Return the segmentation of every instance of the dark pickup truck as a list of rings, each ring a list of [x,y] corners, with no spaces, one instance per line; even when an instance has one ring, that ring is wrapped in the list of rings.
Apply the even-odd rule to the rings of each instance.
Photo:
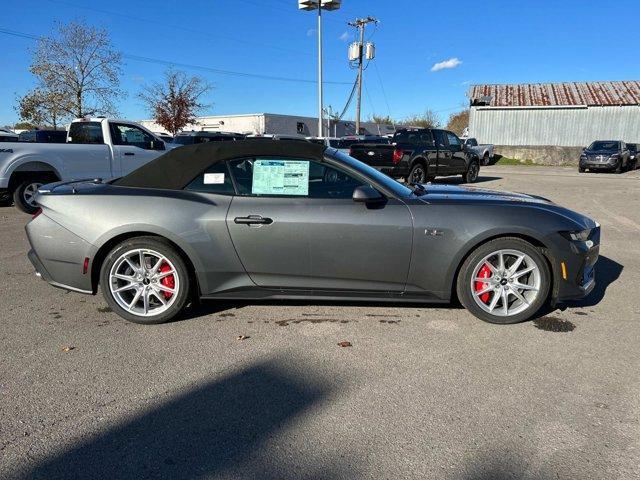
[[[395,178],[403,177],[408,183],[415,184],[425,183],[432,180],[437,176],[446,176],[462,174],[464,183],[472,183],[477,180],[479,172],[479,163],[475,154],[464,149],[461,140],[453,133],[445,130],[422,128],[409,128],[398,130],[391,140],[391,145],[362,143],[352,145],[350,151],[351,156]]]

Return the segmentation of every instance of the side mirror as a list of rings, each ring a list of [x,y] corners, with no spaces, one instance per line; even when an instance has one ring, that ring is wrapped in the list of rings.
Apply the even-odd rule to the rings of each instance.
[[[165,144],[163,141],[155,140],[150,142],[150,149],[153,150],[165,150],[166,148]]]
[[[359,186],[354,190],[353,195],[353,201],[357,203],[374,204],[378,204],[383,203],[386,199],[382,194],[372,187],[368,185]]]

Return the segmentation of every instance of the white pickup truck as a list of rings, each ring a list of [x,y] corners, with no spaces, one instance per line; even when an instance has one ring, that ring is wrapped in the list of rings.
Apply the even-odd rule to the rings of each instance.
[[[8,203],[12,200],[18,208],[28,213],[34,213],[37,209],[34,199],[35,194],[41,185],[52,182],[99,178],[106,180],[122,176],[163,154],[166,149],[165,143],[151,132],[138,124],[131,122],[98,117],[78,119],[71,122],[67,135],[67,143],[59,144],[51,143],[5,142],[0,143],[0,202]]]
[[[477,158],[483,166],[489,165],[490,161],[494,156],[494,145],[490,144],[479,144],[475,138],[463,138],[463,145],[466,150],[476,155]]]

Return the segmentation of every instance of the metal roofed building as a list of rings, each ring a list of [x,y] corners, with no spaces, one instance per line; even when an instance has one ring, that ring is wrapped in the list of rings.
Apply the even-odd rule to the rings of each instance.
[[[539,84],[529,84],[471,85],[468,95],[470,103],[469,136],[476,137],[481,143],[492,143],[499,146],[526,147],[546,146],[561,147],[583,147],[598,139],[613,139],[640,144],[640,81],[611,81],[607,82],[574,82]]]

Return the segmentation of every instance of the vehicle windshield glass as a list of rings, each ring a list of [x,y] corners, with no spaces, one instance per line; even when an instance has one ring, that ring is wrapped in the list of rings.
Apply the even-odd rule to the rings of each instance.
[[[192,136],[187,135],[184,135],[180,136],[176,136],[173,141],[175,143],[181,145],[190,145],[194,143],[194,137]]]
[[[352,168],[373,180],[376,183],[384,187],[398,197],[406,197],[412,194],[412,190],[403,185],[392,178],[370,166],[345,154],[338,150],[326,151],[330,158],[334,158],[338,160],[342,163]]]
[[[589,148],[589,150],[618,150],[619,148],[619,142],[615,141],[595,141],[597,142],[593,142]]]

